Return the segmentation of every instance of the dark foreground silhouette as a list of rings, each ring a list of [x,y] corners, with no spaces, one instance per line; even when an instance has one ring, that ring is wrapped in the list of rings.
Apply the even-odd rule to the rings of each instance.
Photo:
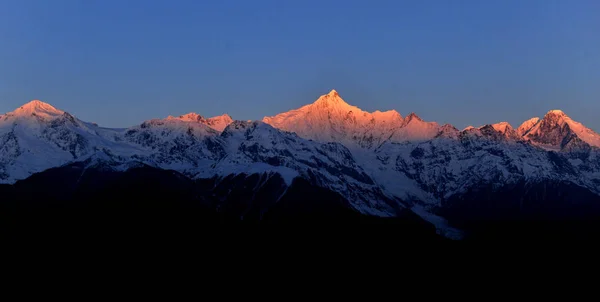
[[[331,231],[338,236],[359,236],[374,232],[382,225],[393,232],[396,239],[443,240],[433,226],[408,210],[403,210],[394,218],[384,218],[362,215],[349,207],[346,200],[337,193],[312,185],[302,179],[296,179],[288,189],[280,176],[254,175],[239,175],[221,179],[209,179],[193,180],[175,172],[146,167],[131,169],[125,172],[103,171],[99,169],[85,169],[85,173],[76,167],[46,170],[14,185],[0,185],[2,227],[10,233],[49,234],[66,234],[83,235],[109,233],[118,236],[125,234],[170,234],[174,236],[200,236],[226,228],[235,228],[248,231],[256,227],[265,230],[292,232],[301,230],[323,235]]]
[[[226,228],[231,228],[245,231],[257,229],[295,234],[299,231],[328,238],[380,239],[392,242],[401,242],[405,240],[424,240],[440,241],[447,240],[437,234],[435,227],[410,211],[400,209],[394,219],[363,215],[352,209],[340,194],[312,185],[304,179],[295,179],[288,188],[283,179],[276,175],[259,174],[230,176],[223,179],[208,179],[192,180],[176,172],[144,166],[123,172],[86,168],[75,164],[38,173],[13,185],[0,185],[0,227],[9,233],[21,233],[47,235],[66,234],[85,236],[92,234],[111,234],[115,236],[129,236],[165,234],[193,238],[215,233]],[[600,234],[600,224],[596,218],[600,202],[596,196],[580,189],[559,184],[546,184],[540,187],[514,186],[503,191],[480,189],[446,201],[439,214],[447,218],[453,226],[465,231],[465,240],[503,240],[516,241],[580,239],[596,240]]]

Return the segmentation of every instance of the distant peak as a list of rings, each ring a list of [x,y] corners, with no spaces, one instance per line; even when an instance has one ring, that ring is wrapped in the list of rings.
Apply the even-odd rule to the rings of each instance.
[[[232,121],[233,120],[231,116],[228,114],[221,114],[223,115],[215,116],[208,119],[213,120],[219,119],[220,120],[228,120]]]
[[[524,121],[517,129],[517,131],[518,135],[522,136],[524,135],[536,125],[540,120],[540,118],[538,117],[533,117],[528,120]]]
[[[512,125],[509,123],[505,121],[501,121],[503,122],[499,122],[491,125],[495,128],[501,127],[504,128],[512,128]]]
[[[459,132],[459,130],[457,128],[450,124],[446,123],[440,127],[438,133],[436,137],[440,138],[453,138],[457,136]]]
[[[569,119],[571,118],[565,114],[562,110],[555,109],[553,110],[548,111],[544,117],[544,120],[549,121],[555,121],[557,122]]]
[[[39,100],[33,100],[21,106],[20,109],[46,109],[58,111],[58,110],[51,105],[47,103],[43,102]]]
[[[24,105],[24,106],[31,105],[39,105],[48,104],[46,103],[41,101],[36,99],[37,100],[32,100]]]
[[[197,113],[191,112],[180,116],[178,118],[184,121],[199,121],[203,120],[203,117]]]
[[[540,119],[539,117],[533,117],[523,123],[537,123]]]
[[[504,121],[502,122],[496,123],[491,125],[496,131],[504,133],[508,131],[513,129],[512,124],[511,126],[509,122]]]
[[[546,115],[551,115],[566,116],[566,114],[561,110],[557,109],[553,109],[553,110],[548,111]]]
[[[224,115],[216,116],[207,119],[205,122],[208,125],[212,128],[218,131],[224,131],[225,128],[230,124],[234,122],[232,118],[227,114],[222,114]]]
[[[331,90],[328,94],[320,96],[315,103],[316,104],[322,104],[326,106],[333,105],[344,105],[349,106],[340,96],[336,90]]]
[[[407,121],[417,120],[418,121],[423,121],[416,113],[412,112],[406,117]]]
[[[441,131],[447,131],[451,130],[454,131],[458,131],[458,129],[451,124],[447,123],[443,125],[440,128]]]
[[[190,123],[198,123],[206,125],[217,131],[224,131],[222,130],[234,120],[227,114],[224,114],[219,116],[215,116],[210,118],[206,118],[199,114],[192,112],[182,115],[178,117],[168,116],[165,120],[172,120],[185,122]]]
[[[16,109],[13,113],[20,115],[25,115],[34,114],[47,116],[51,116],[62,115],[64,112],[58,109],[47,103],[43,102],[39,100],[33,100],[29,102]]]

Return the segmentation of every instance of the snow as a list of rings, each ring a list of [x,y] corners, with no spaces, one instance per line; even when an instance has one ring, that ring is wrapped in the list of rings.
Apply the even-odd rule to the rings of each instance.
[[[443,218],[439,216],[433,214],[429,212],[419,205],[414,205],[411,209],[414,213],[420,216],[420,217],[433,224],[436,228],[437,233],[445,237],[450,239],[459,240],[463,238],[464,236],[463,232],[455,228],[449,226],[447,221]]]
[[[227,114],[222,114],[224,115],[212,117],[206,120],[206,124],[212,128],[220,132],[222,132],[227,126],[233,122],[233,119]]]
[[[585,142],[591,145],[591,146],[600,147],[600,135],[597,133],[578,122],[574,121],[567,117],[565,121],[576,135]]]
[[[48,104],[38,100],[34,100],[27,103],[13,111],[5,114],[0,119],[0,134],[8,132],[13,126],[17,122],[22,125],[27,125],[32,128],[39,128],[39,124],[40,120],[45,121],[51,121],[64,115],[64,112],[55,108]]]
[[[513,129],[511,125],[507,122],[502,122],[498,123],[492,124],[492,126],[495,130],[499,132],[504,133],[508,130],[512,130]]]
[[[450,124],[444,124],[444,125],[440,127],[439,131],[436,137],[441,138],[447,138],[458,139],[458,134],[459,136],[460,132],[457,128]]]
[[[530,130],[526,132],[525,137],[541,146],[552,149],[555,148],[560,148],[559,142],[562,142],[562,137],[558,137],[561,135],[565,136],[566,134],[562,133],[562,128],[567,125],[573,134],[574,134],[583,141],[591,146],[600,148],[600,134],[597,133],[578,122],[573,120],[562,111],[560,110],[550,110],[544,117],[544,118],[536,123]]]
[[[196,113],[191,112],[191,113],[186,114],[182,115],[177,118],[176,118],[172,116],[168,116],[167,119],[176,119],[187,122],[199,122],[204,119],[202,116]]]
[[[389,140],[393,142],[400,142],[409,141],[413,142],[424,141],[429,140],[435,137],[440,131],[440,127],[438,123],[434,122],[425,122],[415,114],[411,113],[410,115],[406,117],[401,127],[395,130]]]
[[[235,121],[224,130],[221,136],[224,140],[224,146],[227,155],[221,159],[209,170],[201,171],[201,175],[226,175],[239,173],[249,170],[255,172],[258,166],[263,171],[272,171],[277,172],[283,176],[289,185],[294,177],[301,177],[313,179],[318,185],[338,192],[349,200],[352,206],[361,212],[384,216],[388,216],[395,211],[388,205],[380,201],[384,196],[376,184],[369,183],[366,174],[354,159],[350,151],[341,144],[333,143],[323,144],[313,141],[304,140],[293,133],[280,131],[265,123],[257,121],[251,122]],[[299,174],[287,173],[293,170]],[[263,164],[256,165],[257,161]]]
[[[63,114],[64,112],[55,108],[49,104],[46,103],[39,100],[32,100],[19,108],[12,112],[15,116],[28,116],[32,114],[35,114],[44,118],[54,118],[59,116]]]
[[[164,120],[171,121],[175,120],[190,123],[198,123],[206,125],[219,132],[222,132],[229,124],[233,122],[233,119],[227,114],[222,115],[209,118],[205,118],[199,114],[191,112],[192,113],[185,114],[178,117],[169,116]]]
[[[364,167],[385,190],[405,200],[415,199],[427,205],[439,204],[441,198],[447,198],[461,193],[467,188],[483,183],[498,184],[508,184],[530,179],[542,179],[547,178],[562,179],[575,182],[582,182],[576,177],[571,178],[567,175],[556,175],[552,163],[544,150],[525,144],[515,144],[510,139],[495,140],[481,134],[477,128],[461,134],[460,139],[449,137],[440,137],[429,141],[398,144],[394,143],[386,143],[375,151],[377,160],[358,158]]]
[[[517,134],[520,136],[523,136],[540,121],[540,118],[538,117],[534,117],[524,122],[519,126],[517,130]]]
[[[406,206],[438,228],[447,237],[458,236],[443,219],[430,213],[442,200],[463,192],[470,187],[483,183],[502,185],[548,179],[572,182],[600,194],[600,150],[592,150],[587,158],[572,156],[558,145],[566,135],[574,134],[592,146],[600,146],[600,135],[557,110],[550,110],[543,119],[533,118],[525,122],[516,130],[505,121],[476,128],[469,126],[463,132],[448,124],[440,127],[437,123],[424,121],[412,112],[405,119],[395,110],[367,112],[345,102],[334,89],[313,103],[260,121],[235,121],[227,114],[207,119],[196,113],[146,121],[139,125],[124,129],[102,128],[95,124],[82,121],[41,101],[33,101],[0,117],[0,183],[13,183],[34,173],[73,162],[88,160],[90,165],[108,162],[113,169],[125,170],[140,163],[175,170],[191,177],[221,177],[233,174],[255,174],[280,175],[288,187],[298,177],[308,179],[315,184],[339,193],[359,212],[382,216],[393,216],[396,208],[388,204],[389,200],[399,200],[397,207]],[[577,173],[562,173],[541,147],[558,151]],[[562,133],[562,128],[570,129],[571,133]]]
[[[341,142],[349,148],[353,148],[357,146],[369,149],[377,147],[387,140],[396,142],[411,141],[418,141],[431,139],[437,135],[440,127],[436,122],[425,122],[413,113],[405,119],[395,110],[368,112],[362,110],[345,102],[334,89],[333,90],[327,94],[321,96],[313,103],[275,116],[263,118],[263,122],[267,123],[278,129],[297,133],[301,137],[322,142]]]

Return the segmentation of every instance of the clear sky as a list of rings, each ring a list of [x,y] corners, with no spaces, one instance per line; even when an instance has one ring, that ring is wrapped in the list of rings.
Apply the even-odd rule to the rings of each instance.
[[[556,108],[600,132],[600,1],[594,0],[451,0],[379,1],[281,0],[0,0],[0,112],[7,112],[32,99],[40,99],[81,118],[108,127],[129,126],[148,119],[194,112],[207,116],[229,113],[235,119],[257,119],[301,106],[334,88],[349,103],[370,111],[396,109],[404,116],[414,111],[424,119],[453,124],[458,127],[505,121],[516,126],[526,119]]]

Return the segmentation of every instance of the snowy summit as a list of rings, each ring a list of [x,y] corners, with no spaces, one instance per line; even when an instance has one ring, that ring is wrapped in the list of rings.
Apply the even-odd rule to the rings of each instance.
[[[39,100],[33,100],[29,102],[18,108],[14,111],[10,113],[15,116],[31,116],[32,114],[46,118],[51,117],[56,117],[64,114],[64,111],[57,109],[51,105],[47,103],[43,102]]]
[[[351,147],[357,146],[367,148],[377,147],[395,134],[394,138],[401,141],[413,139],[412,133],[416,134],[417,139],[432,138],[437,134],[439,126],[427,124],[415,115],[411,115],[405,120],[396,110],[368,112],[345,102],[336,90],[331,90],[328,94],[320,96],[315,102],[293,110],[270,117],[265,117],[262,121],[276,128],[296,133],[302,137],[322,142],[341,142]],[[411,131],[397,131],[401,129],[410,125]]]

